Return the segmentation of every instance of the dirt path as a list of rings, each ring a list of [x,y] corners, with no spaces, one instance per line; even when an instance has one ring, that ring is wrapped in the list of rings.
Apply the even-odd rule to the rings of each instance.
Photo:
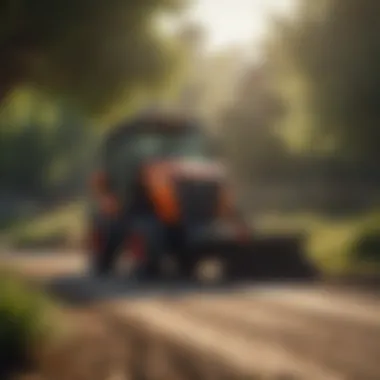
[[[235,379],[248,378],[289,380],[304,379],[380,380],[380,299],[362,296],[340,289],[321,286],[305,286],[253,285],[231,290],[223,289],[211,292],[196,288],[155,286],[149,287],[114,281],[103,283],[79,277],[84,265],[82,259],[66,258],[60,256],[33,260],[26,256],[12,262],[15,266],[31,275],[51,280],[59,275],[77,274],[77,278],[62,278],[59,287],[61,296],[74,297],[82,302],[91,300],[91,307],[112,319],[128,347],[128,363],[139,363],[129,374],[136,378],[138,372],[144,373],[146,379]]]

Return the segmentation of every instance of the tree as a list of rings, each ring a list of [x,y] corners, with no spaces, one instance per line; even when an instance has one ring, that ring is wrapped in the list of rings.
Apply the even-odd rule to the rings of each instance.
[[[283,106],[273,87],[270,66],[259,66],[253,65],[244,74],[237,92],[235,102],[227,109],[222,118],[224,145],[240,178],[248,178],[257,180],[265,178],[273,178],[280,173],[286,154],[286,147],[280,136],[276,132],[277,123],[283,112]]]
[[[23,91],[15,91],[12,101],[2,108],[0,122],[0,175],[2,187],[0,192],[40,198],[57,198],[56,189],[65,188],[65,196],[69,196],[82,189],[87,174],[85,168],[102,130],[94,128],[88,128],[90,122],[80,113],[76,113],[75,110],[53,104],[39,92]]]
[[[168,11],[180,10],[183,5],[183,0],[142,0],[137,2],[129,0],[54,0],[1,0],[0,5],[0,101],[4,101],[7,94],[19,84],[29,84],[82,107],[86,111],[95,114],[108,110],[110,106],[124,99],[131,100],[144,90],[155,88],[171,73],[176,56],[174,46],[167,42],[165,35],[159,30],[157,21],[161,15]]]
[[[301,120],[302,128],[310,127],[312,141],[321,147],[330,144],[332,153],[368,161],[379,158],[378,142],[380,141],[380,109],[378,105],[380,101],[380,44],[377,37],[380,32],[378,17],[380,13],[380,3],[376,0],[326,0],[315,2],[301,2],[298,16],[293,22],[284,22],[279,25],[277,42],[275,59],[273,61],[279,64],[278,68],[283,85],[287,80],[287,99],[293,111],[298,109],[305,117],[296,119],[294,111],[290,120],[293,125],[297,123],[294,119]],[[299,90],[293,91],[296,86]]]

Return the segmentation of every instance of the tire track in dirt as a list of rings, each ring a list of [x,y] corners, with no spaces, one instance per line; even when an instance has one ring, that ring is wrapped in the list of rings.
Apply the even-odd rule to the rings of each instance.
[[[180,347],[186,347],[204,360],[220,357],[220,363],[230,363],[244,373],[278,379],[349,380],[380,380],[380,302],[338,291],[324,290],[318,287],[266,286],[252,286],[231,293],[211,294],[194,293],[185,295],[181,292],[177,297],[159,295],[163,291],[157,288],[157,295],[147,298],[136,296],[131,298],[127,292],[115,301],[110,301],[119,288],[114,284],[104,284],[87,280],[65,283],[64,290],[69,296],[78,291],[85,298],[93,298],[105,312],[116,315],[123,324],[131,327],[131,334],[137,325],[141,326],[141,344],[146,346],[146,337],[156,334],[160,335],[159,351],[162,346],[161,341],[177,341],[177,350],[168,349],[168,358],[180,352],[185,356],[190,352]],[[60,275],[83,271],[83,258],[56,257],[36,258],[21,257],[10,261],[22,271],[36,277],[52,278]],[[194,363],[200,360],[194,353]],[[108,298],[100,297],[105,292]]]
[[[230,368],[235,368],[237,373],[241,374],[240,378],[260,379],[323,380],[346,380],[340,374],[316,363],[301,358],[288,350],[288,349],[270,341],[249,339],[240,332],[237,334],[205,318],[196,318],[192,314],[180,311],[168,305],[164,305],[158,301],[152,301],[132,304],[114,302],[105,306],[109,312],[121,319],[127,320],[129,324],[134,325],[136,330],[141,329],[148,335],[159,335],[167,340],[177,341],[178,351],[189,350],[197,353],[199,363],[205,360],[223,363]]]
[[[279,302],[256,299],[237,298],[233,299],[224,298],[215,300],[209,299],[184,301],[171,305],[176,311],[187,317],[209,325],[233,336],[243,336],[250,341],[270,342],[280,346],[300,357],[345,375],[345,379],[380,379],[380,368],[378,361],[380,354],[380,321],[376,324],[372,323],[366,324],[350,318],[340,319],[332,318],[327,308],[324,313],[314,313],[309,308],[302,309],[302,304],[295,307],[291,304],[284,306],[284,302]]]

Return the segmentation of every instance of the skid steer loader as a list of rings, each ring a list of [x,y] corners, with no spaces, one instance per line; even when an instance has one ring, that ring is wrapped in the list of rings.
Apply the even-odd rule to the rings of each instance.
[[[134,271],[144,278],[155,279],[171,275],[193,280],[218,282],[235,279],[282,278],[312,278],[317,272],[303,254],[303,236],[259,236],[247,226],[236,206],[225,169],[208,140],[201,125],[187,117],[179,117],[163,113],[141,115],[113,129],[106,138],[102,147],[100,164],[92,179],[92,204],[89,223],[89,244],[91,270],[99,275],[112,273],[121,257],[127,257],[135,263]]]

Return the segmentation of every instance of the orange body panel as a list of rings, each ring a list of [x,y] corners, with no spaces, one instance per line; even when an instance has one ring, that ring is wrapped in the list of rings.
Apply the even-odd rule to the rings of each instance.
[[[146,167],[142,177],[147,187],[154,205],[155,205],[157,214],[161,219],[167,223],[173,224],[180,220],[180,209],[173,184],[173,179],[177,177],[186,178],[190,178],[195,180],[212,178],[219,179],[223,178],[223,173],[220,167],[216,165],[206,165],[202,163],[185,161],[187,162],[175,161],[177,162],[167,162],[157,163]],[[229,207],[230,203],[228,201],[229,197],[227,195],[221,197],[219,209],[221,214],[225,212]]]
[[[172,178],[173,166],[167,163],[151,165],[150,167],[146,168],[143,174],[144,181],[147,186],[158,216],[165,222],[171,224],[178,222],[180,216],[179,213],[179,209],[173,185]]]
[[[223,178],[223,172],[220,166],[214,164],[206,165],[204,163],[184,161],[166,162],[150,164],[144,168],[142,174],[143,181],[153,204],[158,217],[164,222],[168,224],[176,224],[180,219],[180,208],[174,186],[174,179],[179,177],[196,180],[200,180],[212,178],[218,180]],[[120,205],[117,199],[109,189],[106,173],[100,171],[95,173],[92,178],[92,188],[102,211],[105,215],[112,216],[117,215],[120,209]],[[228,218],[232,212],[232,205],[230,192],[226,189],[222,189],[222,192],[218,201],[218,208],[216,217]]]

